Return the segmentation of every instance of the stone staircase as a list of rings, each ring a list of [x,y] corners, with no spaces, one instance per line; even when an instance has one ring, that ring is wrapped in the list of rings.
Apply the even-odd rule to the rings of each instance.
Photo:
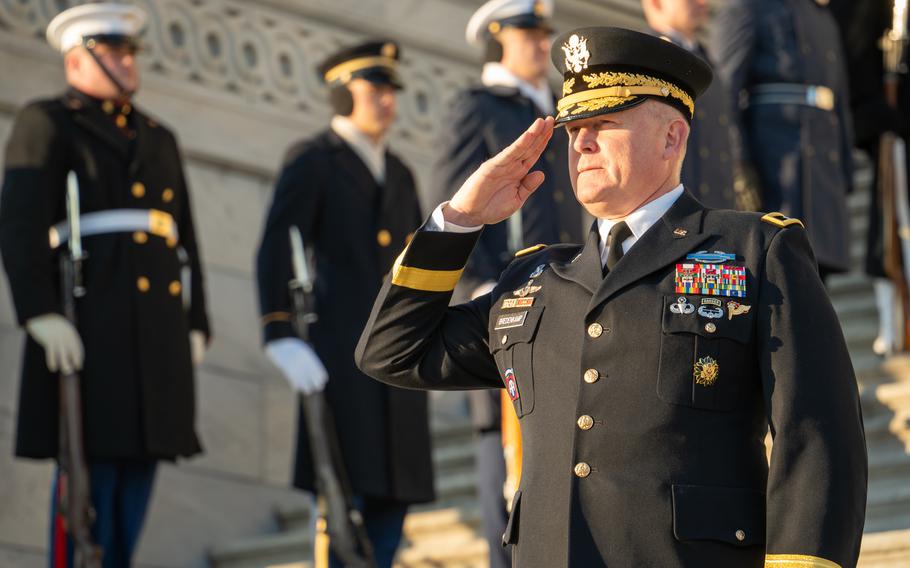
[[[865,534],[859,568],[894,568],[910,566],[910,356],[897,357],[884,361],[872,352],[871,345],[877,331],[877,315],[871,281],[861,273],[871,178],[869,167],[864,165],[857,176],[857,190],[850,198],[853,272],[831,278],[829,291],[842,324],[857,375],[865,422],[869,460],[870,483]],[[397,561],[397,568],[486,568],[486,543],[479,535],[479,513],[477,508],[472,434],[469,424],[456,421],[434,426],[434,461],[437,473],[438,502],[414,509],[405,522],[405,539]],[[310,510],[280,510],[275,512],[277,532],[217,547],[211,553],[212,565],[219,568],[310,568],[310,564],[299,559],[311,559]]]
[[[865,250],[866,225],[871,187],[871,168],[861,162],[856,181],[856,192],[848,199],[851,218],[851,254],[854,270],[848,274],[832,277],[829,283],[829,291],[843,328],[857,376],[864,418],[869,462],[869,487],[865,532],[859,567],[864,568],[893,568],[910,566],[910,357],[904,356],[884,360],[873,353],[871,347],[877,331],[878,319],[871,280],[861,273]]]

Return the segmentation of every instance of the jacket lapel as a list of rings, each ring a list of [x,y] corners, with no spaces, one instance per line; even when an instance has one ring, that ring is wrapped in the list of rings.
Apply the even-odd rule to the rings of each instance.
[[[600,284],[589,306],[589,312],[607,300],[614,294],[626,286],[678,260],[712,236],[702,231],[704,208],[688,191],[684,192],[663,217],[648,230],[633,246]]]
[[[590,230],[586,242],[579,255],[566,263],[558,262],[551,263],[552,271],[560,277],[578,284],[594,295],[603,280],[600,247],[600,237],[595,220]]]

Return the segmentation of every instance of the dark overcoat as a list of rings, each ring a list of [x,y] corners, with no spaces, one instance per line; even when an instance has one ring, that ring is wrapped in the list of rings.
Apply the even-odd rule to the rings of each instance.
[[[357,349],[358,364],[365,372],[388,384],[421,389],[507,388],[520,420],[524,447],[521,482],[504,539],[514,545],[516,567],[612,567],[761,568],[767,559],[788,565],[786,555],[799,555],[805,567],[855,566],[864,522],[867,464],[857,387],[840,325],[819,278],[805,230],[784,220],[762,220],[761,214],[706,209],[686,192],[632,247],[604,278],[601,271],[599,234],[593,229],[585,246],[556,245],[516,259],[491,293],[465,304],[448,307],[450,291],[479,235],[420,231],[403,254],[401,265],[384,285]],[[745,275],[738,289],[743,296],[711,295],[707,270],[703,289],[685,292],[687,254],[708,250],[734,254],[718,272]],[[769,469],[763,441],[770,424],[774,442]]]
[[[113,233],[84,237],[83,245],[89,257],[83,264],[86,295],[77,301],[78,330],[85,347],[85,362],[81,377],[86,452],[90,458],[169,459],[202,451],[195,430],[195,388],[188,335],[191,328],[208,333],[202,277],[189,196],[178,146],[172,132],[135,108],[128,116],[128,129],[120,130],[99,102],[73,90],[61,97],[34,102],[24,107],[17,117],[7,145],[3,188],[0,197],[0,245],[19,323],[62,309],[58,254],[49,247],[48,229],[66,218],[66,181],[69,170],[77,172],[82,214],[115,209],[156,209],[172,215],[180,232],[177,243],[149,233]],[[25,341],[15,453],[20,456],[38,458],[56,457],[58,438],[58,375],[47,371],[44,350],[28,336]],[[181,279],[181,246],[192,270],[187,309]]]
[[[727,91],[716,77],[706,91],[698,98],[688,140],[687,151],[681,174],[681,180],[703,204],[709,207],[723,209],[737,209],[734,187],[734,166],[739,157],[740,139],[734,125]],[[662,35],[655,31],[651,32],[689,50],[709,62],[709,57],[701,44],[689,47],[677,37]]]
[[[884,245],[882,222],[883,207],[877,187],[879,179],[879,144],[881,136],[887,132],[892,132],[902,137],[905,141],[910,140],[910,81],[907,74],[901,74],[898,83],[898,108],[891,107],[886,99],[884,85],[885,73],[881,39],[892,25],[893,0],[872,0],[864,2],[849,0],[832,0],[831,9],[840,26],[847,60],[850,90],[850,98],[856,145],[867,152],[874,168],[867,238],[866,273],[880,277],[886,276],[883,263]]]
[[[452,197],[466,179],[485,161],[498,153],[510,144],[539,117],[543,116],[537,106],[516,88],[500,86],[492,87],[477,86],[458,93],[444,121],[445,126],[440,137],[435,172],[436,183],[428,206],[433,207]],[[580,242],[584,239],[583,210],[574,196],[568,172],[568,141],[564,129],[557,129],[534,169],[542,171],[546,176],[543,183],[528,200],[521,212],[523,235],[522,248],[540,243],[546,244]],[[507,220],[486,228],[465,269],[459,295],[467,297],[479,286],[497,279],[509,262],[514,251],[509,250]],[[471,409],[474,426],[479,430],[499,429],[501,423],[501,409],[499,398],[488,393],[471,393]]]
[[[846,67],[837,26],[824,1],[818,0],[730,0],[719,7],[712,29],[711,49],[718,77],[727,88],[735,120],[744,137],[742,160],[757,173],[764,211],[778,211],[803,220],[820,266],[827,271],[843,271],[849,268],[848,240],[849,236],[846,196],[852,186],[852,139]],[[826,110],[800,104],[747,104],[749,90],[770,83],[828,87],[834,94],[834,109]]]
[[[259,249],[257,264],[260,308],[263,315],[265,341],[297,336],[290,318],[292,306],[288,291],[292,268],[288,235],[290,226],[297,225],[313,258],[315,270],[315,308],[319,319],[310,329],[310,341],[330,375],[325,392],[332,412],[342,455],[355,494],[412,502],[431,501],[434,496],[426,393],[397,389],[372,381],[354,366],[353,354],[359,334],[370,312],[372,302],[397,255],[419,225],[421,217],[414,180],[408,168],[392,153],[386,153],[386,181],[381,186],[350,146],[331,130],[291,147],[278,180]],[[312,461],[302,413],[299,420],[294,485],[300,488],[313,491]]]

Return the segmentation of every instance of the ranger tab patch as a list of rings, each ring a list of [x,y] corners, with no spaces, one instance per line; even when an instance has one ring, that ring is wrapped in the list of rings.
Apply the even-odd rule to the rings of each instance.
[[[691,294],[736,297],[744,298],[746,294],[746,278],[745,267],[722,264],[688,263],[681,263],[676,265],[675,280],[675,292],[682,294]]]

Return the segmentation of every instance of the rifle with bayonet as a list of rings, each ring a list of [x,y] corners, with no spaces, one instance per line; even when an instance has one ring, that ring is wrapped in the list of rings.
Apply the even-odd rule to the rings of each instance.
[[[302,395],[302,407],[313,462],[319,514],[325,520],[332,550],[347,568],[375,568],[374,556],[361,513],[354,507],[352,493],[343,463],[332,416],[322,391]],[[292,226],[289,231],[294,277],[289,283],[289,290],[293,302],[295,326],[300,340],[309,341],[309,326],[319,320],[314,308],[313,281],[308,267],[303,241],[298,227]]]
[[[910,261],[910,204],[908,198],[907,154],[905,140],[889,131],[881,137],[879,152],[879,195],[882,206],[883,243],[885,272],[895,287],[897,321],[894,347],[903,351],[910,350]],[[907,24],[908,0],[894,0],[891,27],[882,39],[885,72],[884,87],[886,100],[892,108],[898,108],[900,76],[907,74],[907,46],[909,39]]]
[[[59,469],[57,501],[57,514],[62,516],[66,531],[73,543],[74,551],[73,563],[75,568],[101,568],[102,549],[94,543],[91,534],[91,526],[94,520],[94,511],[91,505],[89,474],[85,456],[83,432],[80,378],[76,371],[65,372],[61,370],[59,382]],[[87,256],[83,250],[81,240],[78,178],[74,172],[70,171],[67,178],[67,217],[70,231],[67,251],[60,255],[63,312],[67,320],[75,327],[77,323],[76,312],[76,300],[86,294],[82,279],[82,264]]]

